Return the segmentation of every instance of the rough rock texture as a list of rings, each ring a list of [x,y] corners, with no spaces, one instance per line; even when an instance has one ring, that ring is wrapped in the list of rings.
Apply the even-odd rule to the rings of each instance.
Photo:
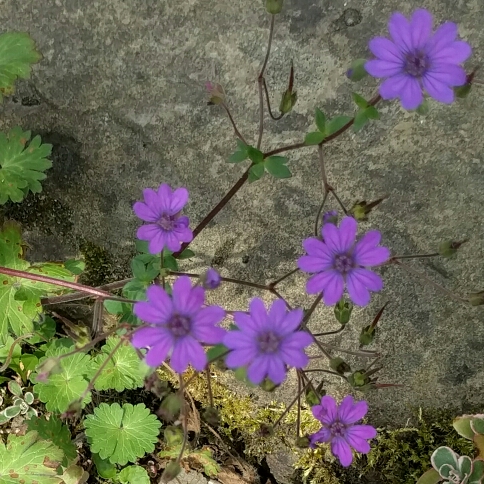
[[[22,212],[35,257],[58,258],[77,252],[81,238],[103,247],[115,256],[120,274],[133,247],[133,238],[138,222],[130,209],[144,187],[166,182],[187,186],[192,196],[188,211],[195,225],[241,175],[247,164],[231,165],[224,163],[235,147],[233,132],[220,109],[207,106],[203,83],[208,79],[223,83],[240,130],[250,141],[256,138],[258,111],[256,76],[263,59],[269,24],[259,0],[164,0],[109,0],[84,2],[79,0],[3,0],[0,12],[1,30],[29,30],[45,58],[34,70],[31,81],[20,83],[17,95],[0,106],[0,130],[19,124],[41,134],[54,145],[54,161],[41,198],[31,201],[31,209]],[[470,97],[450,107],[433,103],[426,118],[402,111],[397,102],[381,104],[382,121],[373,123],[358,135],[346,134],[325,148],[329,179],[347,205],[358,199],[374,199],[387,192],[390,197],[372,217],[370,224],[382,230],[385,242],[396,254],[432,252],[441,240],[469,238],[458,259],[412,264],[432,279],[458,293],[484,288],[483,233],[484,178],[482,126],[484,122],[483,88],[477,85]],[[390,301],[374,346],[383,355],[382,381],[404,384],[403,388],[381,390],[368,396],[377,422],[406,422],[411,406],[460,406],[483,401],[484,334],[482,309],[463,306],[395,268],[382,269],[387,288],[366,308],[355,310],[350,329],[333,340],[336,345],[355,350],[360,327],[367,324],[385,301]],[[312,111],[316,105],[330,115],[353,113],[350,93],[354,87],[343,75],[352,59],[368,55],[367,41],[372,35],[385,33],[388,15],[398,7],[406,12],[422,5],[432,10],[439,23],[449,18],[460,23],[460,34],[475,47],[469,67],[482,63],[484,11],[479,0],[410,0],[404,5],[399,1],[288,0],[277,22],[272,55],[266,75],[275,107],[286,84],[291,58],[295,62],[298,102],[293,112],[278,123],[268,120],[263,149],[301,140],[313,128]],[[243,188],[192,245],[198,256],[186,266],[192,270],[212,264],[226,275],[262,282],[269,281],[294,268],[296,258],[302,253],[301,240],[312,233],[315,213],[322,198],[322,182],[314,148],[289,153],[294,178],[279,181],[268,178]],[[227,285],[214,295],[230,309],[244,309],[254,291]],[[304,276],[288,279],[280,288],[292,303],[311,303],[303,296]],[[318,331],[335,328],[330,309],[321,308],[311,326]],[[289,402],[295,394],[295,379],[290,376],[288,384],[275,394]],[[356,88],[370,98],[377,84],[369,79]],[[334,391],[342,396],[347,387],[333,381]]]

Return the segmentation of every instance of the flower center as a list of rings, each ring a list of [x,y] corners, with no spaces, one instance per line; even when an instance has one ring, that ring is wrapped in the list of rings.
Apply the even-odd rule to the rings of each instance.
[[[333,437],[343,437],[346,433],[346,426],[340,422],[336,420],[329,428],[331,433]]]
[[[346,254],[339,254],[335,256],[334,261],[334,266],[337,271],[341,273],[347,273],[353,266],[353,261],[351,257]]]
[[[176,217],[175,216],[171,216],[165,213],[161,215],[162,216],[158,219],[157,223],[161,228],[167,231],[171,231],[174,230]]]
[[[404,71],[408,74],[414,77],[422,77],[426,73],[429,68],[430,64],[428,57],[424,52],[420,51],[414,51],[416,52],[408,53],[405,57],[405,62]]]
[[[271,331],[261,334],[257,339],[259,346],[260,351],[264,353],[274,353],[278,350],[280,342],[280,337]]]
[[[168,321],[167,327],[175,337],[179,337],[186,336],[190,332],[191,326],[191,321],[188,317],[175,314],[169,322]]]

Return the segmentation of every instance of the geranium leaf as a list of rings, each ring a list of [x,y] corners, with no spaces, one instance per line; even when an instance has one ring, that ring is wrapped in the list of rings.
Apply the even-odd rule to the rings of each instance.
[[[29,190],[35,193],[40,193],[42,188],[39,182],[47,177],[44,171],[51,167],[52,162],[46,158],[51,154],[52,145],[48,144],[41,144],[41,140],[39,136],[34,137],[29,143],[31,135],[29,131],[24,132],[21,128],[17,127],[10,130],[8,134],[0,133],[0,185],[2,189],[0,192],[0,204],[5,204],[9,198],[13,202],[21,202]]]
[[[34,392],[38,394],[39,399],[46,404],[47,411],[62,413],[66,411],[71,403],[79,399],[88,386],[88,379],[92,373],[92,364],[89,356],[82,353],[76,353],[72,355],[64,358],[60,362],[61,371],[57,373],[51,374],[45,382],[36,382],[37,374],[35,373],[30,377],[31,381],[35,383],[34,388]],[[75,345],[67,347],[56,344],[58,340],[53,344],[49,345],[44,357],[40,359],[39,364],[41,364],[50,357],[57,357],[63,354],[67,354],[75,349]],[[82,407],[91,401],[91,395],[89,392],[82,402]]]
[[[94,387],[98,391],[114,389],[119,392],[128,389],[133,389],[143,386],[145,376],[148,372],[149,368],[139,357],[132,345],[127,340],[116,350],[112,356],[109,355],[119,342],[119,338],[114,337],[110,337],[102,348],[101,353],[93,359],[93,365],[96,370],[103,364],[108,357],[109,361],[95,382]]]
[[[37,432],[32,431],[22,436],[19,435],[9,434],[6,446],[0,439],[0,484],[12,484],[21,482],[27,484],[59,484],[62,480],[57,474],[57,469],[63,457],[63,453],[51,442],[39,439]]]
[[[158,439],[159,430],[161,426],[160,421],[142,404],[135,405],[125,404],[121,407],[118,403],[111,404],[101,403],[94,411],[94,415],[88,415],[84,422],[85,432],[90,444],[92,452],[98,453],[102,459],[107,459],[114,464],[124,465],[128,462],[133,462],[148,452],[152,452]]]
[[[121,484],[150,484],[150,480],[146,470],[142,467],[134,465],[129,466],[121,470],[117,476],[117,478]]]

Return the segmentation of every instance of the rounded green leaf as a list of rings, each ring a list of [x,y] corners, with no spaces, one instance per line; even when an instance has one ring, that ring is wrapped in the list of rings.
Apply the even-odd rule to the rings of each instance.
[[[339,116],[326,123],[326,135],[329,136],[337,132],[338,131],[351,121],[354,118],[347,116]]]
[[[354,61],[351,65],[347,72],[347,77],[352,81],[356,82],[361,80],[368,75],[368,74],[364,66],[367,61],[366,59],[361,59],[361,58]]]
[[[359,131],[367,124],[368,120],[367,114],[366,113],[366,109],[360,109],[355,116],[353,126],[353,130],[355,133]]]
[[[326,118],[324,114],[320,109],[316,108],[315,113],[315,118],[316,126],[318,127],[319,131],[323,133],[325,132]]]
[[[436,470],[440,472],[441,467],[446,464],[452,466],[455,470],[458,465],[458,456],[452,449],[448,447],[443,446],[436,449],[433,453],[431,457],[431,461],[432,465]]]
[[[479,434],[484,434],[484,419],[482,418],[473,418],[470,425],[474,433]]]
[[[429,469],[419,478],[416,484],[436,484],[441,481],[441,477],[439,473],[434,469]]]
[[[264,164],[262,163],[252,165],[249,171],[248,179],[249,183],[253,183],[255,181],[259,180],[264,174]]]
[[[264,157],[263,153],[259,150],[251,146],[247,146],[247,154],[251,161],[256,164],[262,163],[264,161]]]
[[[125,404],[121,407],[118,403],[110,404],[102,403],[94,409],[94,415],[88,415],[84,421],[85,431],[90,443],[92,452],[98,453],[102,459],[107,459],[113,464],[124,465],[128,462],[134,462],[146,453],[154,451],[154,445],[158,440],[158,436],[161,425],[160,421],[142,404],[135,405]]]
[[[291,172],[285,163],[287,163],[288,159],[284,157],[277,156],[273,156],[266,159],[264,163],[265,169],[273,176],[277,178],[288,178],[292,176]]]
[[[325,138],[326,136],[324,132],[316,131],[317,132],[312,132],[308,133],[305,137],[304,143],[309,146],[312,145],[317,145],[322,142]]]
[[[129,466],[121,470],[117,476],[118,479],[121,484],[150,484],[150,480],[146,470],[142,467],[134,465]]]
[[[22,394],[22,390],[21,386],[16,382],[17,381],[11,380],[7,385],[10,392],[11,393],[15,396],[20,397]]]
[[[97,453],[93,453],[92,456],[94,462],[98,473],[101,478],[107,479],[111,479],[116,478],[117,470],[116,466],[107,460],[102,459]]]
[[[482,481],[484,477],[484,461],[479,459],[477,459],[473,461],[473,469],[471,474],[469,477],[468,484],[481,484]]]
[[[360,95],[355,92],[353,92],[352,95],[354,101],[358,107],[364,109],[368,107],[368,101],[367,101]]]
[[[13,405],[15,406],[10,406],[5,408],[2,413],[3,415],[9,419],[11,419],[15,417],[20,414],[21,410],[21,407],[19,406]]]
[[[464,415],[454,419],[453,424],[454,429],[463,437],[467,439],[472,440],[474,436],[474,433],[471,427],[471,422],[474,416],[470,415]]]

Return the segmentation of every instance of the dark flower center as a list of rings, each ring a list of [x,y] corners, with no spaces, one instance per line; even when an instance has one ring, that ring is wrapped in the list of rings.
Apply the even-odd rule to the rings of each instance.
[[[167,327],[173,335],[173,336],[178,337],[186,336],[190,332],[191,326],[191,321],[188,317],[175,314],[168,323]]]
[[[429,59],[425,52],[421,51],[417,51],[410,53],[406,54],[405,58],[405,62],[404,71],[408,74],[414,77],[422,77],[426,73],[429,68],[430,64]]]
[[[344,437],[346,433],[346,426],[340,422],[336,420],[329,428],[331,433],[333,437]]]
[[[167,231],[171,231],[175,229],[176,216],[171,216],[165,213],[163,213],[159,219],[158,218],[157,224],[163,229]]]
[[[280,337],[271,331],[261,334],[257,339],[259,346],[260,351],[264,353],[274,353],[278,350],[280,342]]]
[[[335,256],[334,261],[334,267],[338,272],[342,273],[346,273],[350,271],[350,269],[354,267],[354,265],[352,257],[351,257],[346,254],[339,254]]]

